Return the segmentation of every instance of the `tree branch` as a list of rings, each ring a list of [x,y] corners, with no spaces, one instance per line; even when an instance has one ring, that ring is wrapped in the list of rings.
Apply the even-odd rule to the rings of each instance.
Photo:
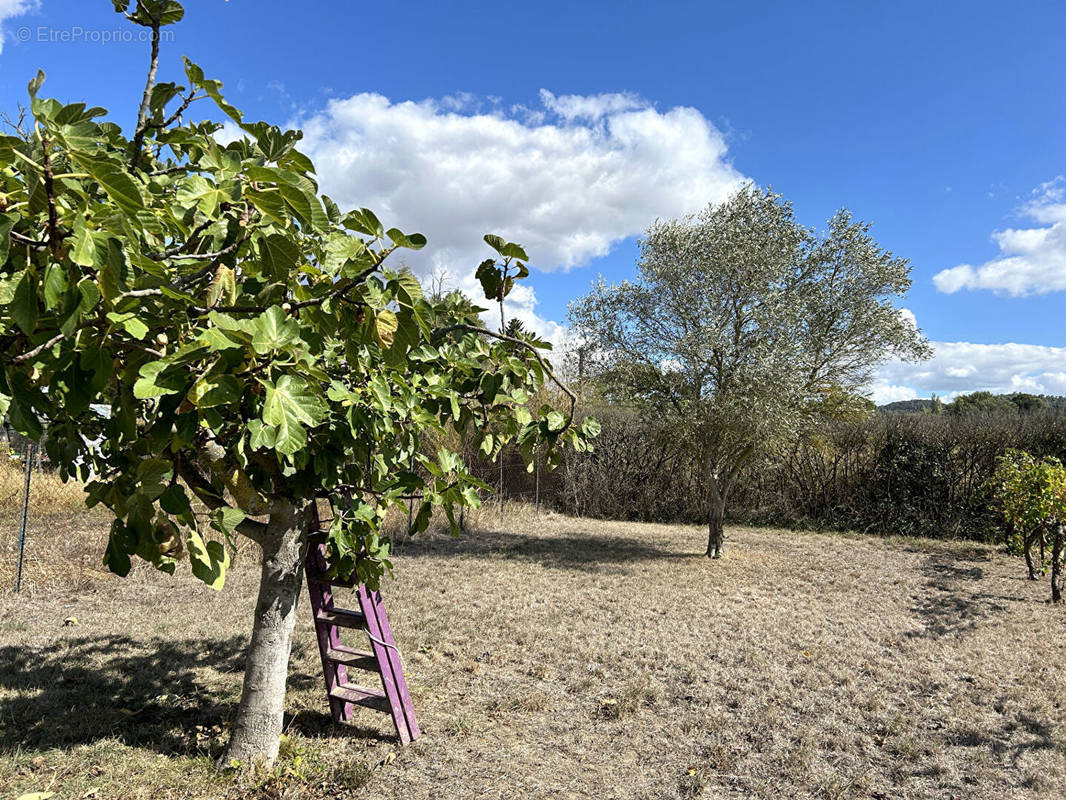
[[[207,253],[184,253],[180,251],[189,244],[187,243],[176,249],[172,249],[159,253],[148,253],[147,258],[159,262],[170,260],[209,261],[214,261],[231,254],[237,250],[248,238],[247,233],[219,251]],[[212,222],[207,222],[202,228],[209,226]]]
[[[147,120],[150,107],[151,94],[155,85],[158,70],[160,37],[160,23],[158,19],[153,19],[151,25],[152,35],[150,64],[144,92],[138,114],[137,125],[132,145],[132,151],[130,165],[135,170],[139,165],[142,154],[145,135],[148,129]]]
[[[17,121],[13,120],[7,112],[0,113],[0,122],[6,125],[10,128],[22,139],[28,143],[30,140],[30,134],[24,129],[24,124],[26,116],[26,109],[21,103],[17,105],[18,111],[18,117]]]
[[[372,495],[376,497],[382,497],[387,493],[382,490],[375,490],[369,487],[357,486],[346,484],[339,484],[328,489],[324,489],[315,496],[321,498],[327,498],[338,492],[346,494],[350,497],[351,493],[357,492]],[[412,500],[420,500],[424,499],[424,494],[405,494],[393,496],[397,499]]]
[[[193,92],[189,96],[184,98],[182,103],[169,118],[160,123],[145,123],[145,128],[162,130],[179,120],[182,114],[188,109],[192,102],[198,100],[205,99],[207,95],[197,95]]]
[[[577,400],[576,395],[556,377],[549,363],[545,360],[534,346],[523,340],[500,333],[496,333],[481,327],[465,324],[456,324],[434,331],[431,335],[431,340],[436,340],[452,332],[463,331],[484,335],[488,337],[518,345],[529,351],[548,375],[550,379],[570,400],[570,407],[566,423],[559,433],[570,427],[573,421]]]
[[[229,506],[223,496],[194,465],[190,463],[179,453],[174,456],[173,461],[179,475],[194,494],[207,507],[212,510]],[[268,526],[264,523],[249,519],[245,519],[237,525],[235,530],[239,533],[260,544],[265,540]]]
[[[224,257],[232,253],[245,241],[247,237],[242,237],[219,251],[204,253],[158,253],[148,254],[149,259],[159,262],[169,260],[206,261],[214,261]]]
[[[319,297],[291,304],[290,313],[296,312],[304,308],[319,305],[334,297],[342,297],[349,291],[377,270],[376,266],[361,273],[341,286],[336,290]],[[264,312],[270,307],[266,306],[217,306],[210,308],[203,306],[191,305],[186,307],[186,312],[201,315],[205,315],[213,311],[224,313],[248,313],[259,314]],[[149,288],[125,292],[119,299],[163,296],[163,288]],[[178,290],[182,289],[186,282],[180,281],[170,287]]]
[[[10,238],[14,241],[18,243],[27,245],[35,249],[42,250],[48,248],[48,242],[39,240],[35,240],[28,237],[15,231],[10,231]]]
[[[26,353],[13,359],[12,364],[20,364],[33,359],[38,355],[66,338],[64,334],[60,333],[50,339],[35,347]]]
[[[199,169],[189,164],[183,164],[161,169],[146,173],[148,177],[155,177],[173,174],[180,172],[191,170],[199,171]]]
[[[150,254],[147,256],[153,260],[160,261],[178,254],[185,250],[189,245],[193,241],[216,221],[212,219],[208,219],[192,230],[183,243],[167,249],[158,254]]]
[[[79,325],[68,335],[61,332],[55,335],[46,341],[36,346],[29,351],[13,359],[11,364],[20,364],[31,360],[53,346],[66,339],[74,336],[81,331],[94,325],[98,324],[101,320],[97,317],[84,322]]]
[[[48,245],[53,255],[58,257],[58,248],[60,240],[58,216],[54,187],[53,171],[51,167],[50,144],[47,136],[42,136],[43,160],[43,179],[48,205]]]
[[[245,229],[243,234],[221,250],[211,253],[185,253],[191,243],[197,239],[206,229],[219,220],[209,219],[194,228],[186,238],[184,243],[166,249],[159,253],[148,253],[146,257],[158,262],[169,260],[185,260],[214,261],[229,255],[239,249],[240,245],[250,238],[252,231],[250,224],[252,219],[253,209],[250,205],[246,205],[238,221],[238,226]],[[233,207],[223,204],[223,210],[228,210]],[[179,280],[179,287],[183,282]]]
[[[379,268],[376,264],[375,266],[365,270],[341,286],[341,288],[322,297],[299,302],[292,305],[293,310],[297,310],[308,307],[320,304],[333,297],[343,297],[352,289],[363,282]]]

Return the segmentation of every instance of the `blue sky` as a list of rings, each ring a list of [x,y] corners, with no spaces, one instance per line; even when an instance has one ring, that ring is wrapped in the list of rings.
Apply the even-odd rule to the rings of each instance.
[[[772,185],[792,201],[802,222],[818,226],[840,205],[871,221],[880,243],[914,262],[914,286],[905,303],[939,350],[935,361],[920,368],[890,364],[879,377],[879,400],[986,388],[1066,392],[1066,330],[1059,322],[1066,279],[1066,209],[1056,177],[1066,173],[1066,89],[1060,68],[1066,5],[1054,2],[744,3],[669,2],[375,3],[191,0],[164,51],[162,77],[179,77],[180,54],[188,55],[225,82],[228,97],[252,116],[306,126],[324,187],[346,202],[372,205],[443,244],[433,260],[412,265],[424,272],[445,265],[458,284],[476,262],[478,233],[491,229],[532,246],[535,297],[520,298],[515,310],[558,334],[568,300],[582,294],[598,273],[613,281],[634,274],[635,235],[658,215],[674,216],[720,198],[741,177]],[[0,109],[12,110],[38,66],[49,73],[46,94],[108,106],[120,123],[131,121],[144,79],[145,45],[101,40],[128,27],[105,0],[1,0]]]

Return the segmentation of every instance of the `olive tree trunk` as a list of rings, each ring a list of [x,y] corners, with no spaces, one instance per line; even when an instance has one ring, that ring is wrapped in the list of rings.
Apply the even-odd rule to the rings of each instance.
[[[292,633],[295,627],[297,602],[302,589],[309,506],[286,505],[271,514],[260,543],[263,552],[259,590],[251,638],[248,648],[242,695],[228,745],[220,761],[220,766],[226,767],[236,762],[243,766],[273,763],[278,754],[282,730]]]
[[[721,485],[717,476],[712,474],[708,481],[708,540],[706,554],[708,558],[716,559],[722,557],[724,544],[724,518],[726,489]]]
[[[730,490],[741,469],[749,460],[755,451],[754,445],[746,445],[724,460],[713,455],[707,460],[706,470],[708,493],[708,543],[706,553],[706,557],[717,559],[723,555],[724,543],[724,520],[726,504]]]

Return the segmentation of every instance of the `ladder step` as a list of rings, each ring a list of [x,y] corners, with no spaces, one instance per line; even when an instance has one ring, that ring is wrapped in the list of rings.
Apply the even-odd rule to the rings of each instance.
[[[373,672],[381,672],[377,660],[371,652],[358,650],[342,645],[335,645],[326,652],[326,656],[329,661],[346,666]]]
[[[337,608],[332,609],[322,609],[317,612],[315,616],[316,621],[333,625],[350,628],[365,629],[366,619],[364,614],[360,612]]]
[[[331,578],[325,574],[309,574],[307,576],[307,580],[309,584],[327,585],[336,587],[353,588],[355,584],[355,577],[351,578],[347,581],[343,581],[338,578]]]
[[[348,684],[340,684],[329,691],[332,697],[357,705],[386,713],[391,713],[390,703],[384,694],[380,691]]]

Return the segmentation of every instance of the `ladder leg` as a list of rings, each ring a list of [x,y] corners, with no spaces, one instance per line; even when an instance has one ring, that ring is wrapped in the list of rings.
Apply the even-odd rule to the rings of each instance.
[[[326,654],[340,644],[340,637],[337,627],[318,620],[319,611],[331,609],[334,605],[331,588],[327,585],[308,582],[308,588],[312,613],[321,660],[329,705],[333,720],[338,723],[350,720],[354,714],[354,705],[334,696],[333,692],[339,685],[347,682],[347,671],[345,666],[331,662]],[[320,572],[325,569],[324,545],[315,543],[308,546],[305,574],[310,575]],[[316,505],[312,517],[312,531],[317,531],[320,524]]]
[[[396,685],[395,675],[391,666],[390,654],[395,646],[391,639],[384,636],[380,626],[377,609],[372,596],[366,586],[361,584],[357,590],[360,607],[365,615],[367,631],[370,639],[372,651],[379,664],[383,689],[388,700],[391,714],[401,743],[407,745],[412,739],[406,719],[406,712]]]
[[[387,669],[391,672],[399,701],[404,713],[404,718],[411,741],[419,738],[420,732],[404,673],[402,659],[394,638],[381,597],[380,591],[371,592],[362,586],[372,606],[381,634],[381,639],[390,645],[386,650],[387,664],[383,664],[383,672]]]

